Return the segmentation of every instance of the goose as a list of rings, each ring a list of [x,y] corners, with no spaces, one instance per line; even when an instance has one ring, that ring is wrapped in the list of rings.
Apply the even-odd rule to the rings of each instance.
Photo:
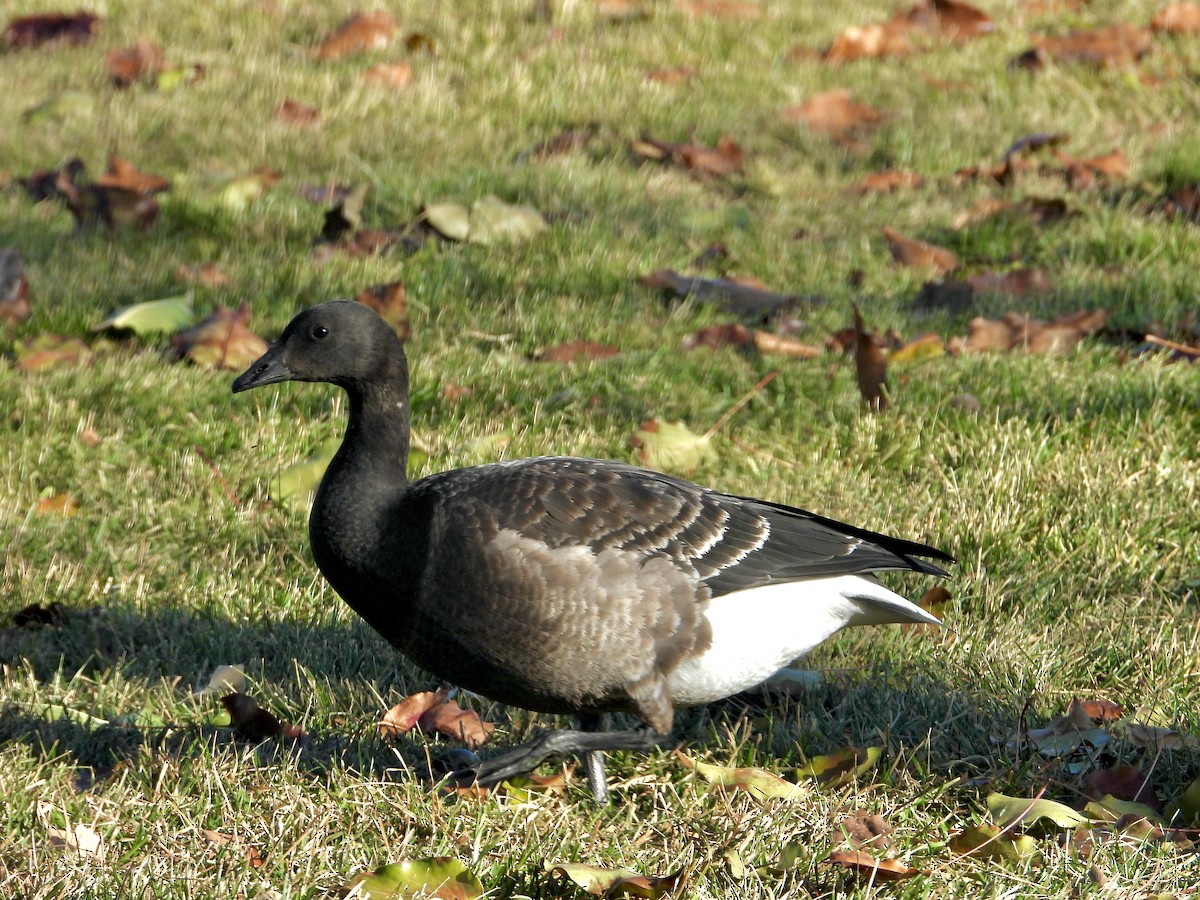
[[[953,557],[934,547],[865,530],[779,503],[722,493],[659,472],[611,461],[555,456],[515,459],[445,471],[410,482],[406,473],[410,435],[408,364],[403,344],[379,315],[359,302],[340,300],[305,308],[292,319],[276,342],[231,385],[234,393],[285,381],[330,382],[349,395],[349,421],[341,444],[323,476],[310,511],[309,536],[315,564],[338,595],[386,640],[428,673],[499,702],[541,712],[576,716],[581,728],[550,731],[461,773],[487,786],[527,772],[556,755],[581,755],[596,803],[608,802],[602,751],[650,749],[671,731],[674,708],[709,703],[755,687],[846,626],[891,623],[941,624],[937,618],[879,583],[874,573],[897,569],[944,577]],[[606,731],[608,713],[633,712],[641,725],[624,731]]]

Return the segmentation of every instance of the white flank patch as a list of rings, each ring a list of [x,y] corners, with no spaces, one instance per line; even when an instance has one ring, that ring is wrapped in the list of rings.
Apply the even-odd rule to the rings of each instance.
[[[728,594],[711,601],[706,611],[713,633],[713,645],[701,655],[683,662],[671,677],[672,696],[676,705],[695,705],[714,701],[754,687],[811,650],[844,626],[908,622],[940,624],[938,620],[901,596],[868,579],[857,576],[840,576],[759,587]]]

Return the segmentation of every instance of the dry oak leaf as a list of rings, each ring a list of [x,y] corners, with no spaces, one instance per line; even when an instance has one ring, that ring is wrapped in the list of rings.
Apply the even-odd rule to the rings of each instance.
[[[164,177],[140,171],[127,161],[115,155],[110,155],[107,169],[96,181],[96,186],[102,189],[124,191],[143,196],[164,191],[170,188],[170,181]]]
[[[906,237],[893,229],[885,226],[882,230],[893,259],[902,266],[918,268],[931,268],[943,275],[959,267],[960,261],[953,252],[934,244]]]
[[[306,126],[311,126],[319,124],[321,117],[317,109],[289,98],[283,101],[276,110],[275,115],[278,120],[285,123]]]
[[[924,179],[919,173],[906,170],[884,170],[866,176],[850,189],[856,193],[868,193],[875,192],[886,193],[893,192],[902,188],[915,188],[921,186]]]
[[[922,870],[905,865],[895,858],[878,859],[863,851],[853,850],[849,851],[833,851],[826,860],[850,870],[859,877],[877,882],[902,880],[925,874]]]
[[[1158,11],[1151,19],[1150,28],[1157,32],[1185,34],[1200,34],[1200,3],[1190,2],[1180,2],[1171,4]]]
[[[867,331],[860,311],[855,306],[854,313],[855,351],[856,374],[861,395],[869,408],[876,411],[886,409],[888,401],[885,391],[887,384],[887,356],[871,333]]]
[[[344,58],[349,55],[365,53],[385,49],[389,44],[396,31],[397,26],[395,21],[386,11],[376,11],[368,13],[358,13],[345,20],[338,30],[324,39],[315,52],[316,59],[333,60]]]
[[[367,288],[355,296],[355,301],[367,306],[380,315],[402,341],[408,340],[412,332],[407,307],[405,286],[400,280]]]
[[[366,84],[378,87],[398,89],[406,87],[411,83],[413,76],[412,66],[405,62],[391,62],[389,63],[377,63],[366,69],[363,74],[363,80]]]
[[[51,13],[13,18],[4,31],[2,44],[17,49],[28,49],[51,43],[74,45],[88,42],[99,27],[102,18],[90,13],[81,11],[72,14],[62,13]]]
[[[110,76],[117,87],[127,87],[147,76],[156,76],[166,67],[162,48],[147,39],[141,37],[136,44],[128,48],[108,52],[104,59]]]
[[[823,59],[832,66],[855,60],[867,58],[901,57],[915,52],[909,37],[910,25],[901,19],[887,22],[864,26],[850,26],[838,35],[823,55]]]
[[[1026,297],[1053,291],[1053,284],[1042,269],[1018,268],[1004,273],[982,272],[969,276],[966,280],[975,292],[983,294],[988,293],[1006,294],[1019,297]]]
[[[855,101],[850,91],[845,89],[837,89],[814,95],[807,100],[784,111],[785,118],[804,125],[812,132],[839,137],[854,131],[873,128],[883,119],[885,114],[880,110]]]
[[[726,134],[720,138],[712,148],[697,144],[680,144],[658,141],[651,138],[644,138],[634,142],[633,149],[638,156],[651,159],[667,159],[688,171],[702,175],[720,177],[739,173],[743,170],[745,155],[741,147]]]
[[[600,344],[595,342],[582,340],[564,342],[538,350],[533,356],[535,360],[543,362],[568,363],[578,360],[594,360],[608,358],[619,354],[621,350],[617,346]]]
[[[177,358],[186,358],[197,364],[212,368],[242,371],[267,351],[267,343],[248,329],[249,310],[244,302],[236,311],[219,304],[211,315],[196,325],[174,335],[171,340],[172,349]]]
[[[475,748],[487,741],[496,728],[493,724],[482,721],[474,710],[462,710],[445,689],[434,692],[420,692],[409,697],[387,711],[378,726],[382,735],[388,738],[395,738],[417,727],[424,732],[436,732],[457,739],[470,748]]]
[[[650,70],[644,73],[644,79],[662,84],[674,86],[682,84],[698,76],[699,72],[696,66],[688,65],[681,65],[675,67]]]
[[[1151,32],[1124,22],[1091,29],[1078,29],[1059,37],[1049,36],[1034,36],[1032,49],[1015,60],[1015,66],[1035,69],[1042,68],[1048,59],[1060,64],[1081,63],[1101,68],[1124,68],[1132,66],[1150,51],[1152,43]]]

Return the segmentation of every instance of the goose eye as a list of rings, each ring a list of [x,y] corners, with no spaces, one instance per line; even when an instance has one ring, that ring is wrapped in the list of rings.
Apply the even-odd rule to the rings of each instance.
[[[314,327],[311,333],[313,338],[317,340],[323,340],[329,335],[329,329],[325,326],[319,325]]]

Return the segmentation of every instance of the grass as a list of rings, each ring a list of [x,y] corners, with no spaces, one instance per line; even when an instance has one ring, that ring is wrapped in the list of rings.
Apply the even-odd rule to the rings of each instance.
[[[1164,36],[1139,71],[1165,79],[1149,87],[1131,73],[1063,65],[1034,76],[1005,69],[1035,31],[1147,18],[1141,3],[1099,2],[1063,17],[1031,15],[1020,2],[981,2],[1001,26],[992,39],[834,69],[790,50],[825,46],[843,27],[886,19],[892,3],[761,4],[762,18],[689,17],[660,2],[649,20],[611,25],[587,2],[563,2],[549,24],[520,4],[387,4],[404,33],[429,33],[437,55],[408,55],[400,45],[366,58],[317,64],[308,52],[354,5],[129,2],[91,6],[106,22],[91,46],[0,54],[0,129],[0,246],[18,247],[26,261],[36,316],[5,345],[42,332],[82,335],[115,308],[180,292],[176,267],[216,260],[234,287],[193,287],[197,309],[247,301],[258,333],[274,336],[299,307],[397,277],[406,283],[413,315],[414,417],[431,472],[487,459],[487,437],[511,428],[508,457],[553,452],[631,460],[630,433],[654,415],[704,430],[770,370],[782,373],[716,436],[718,455],[692,478],[937,544],[957,554],[944,634],[865,629],[833,639],[806,662],[827,677],[802,698],[742,699],[680,714],[676,736],[693,756],[780,772],[844,746],[883,746],[882,765],[859,781],[781,807],[705,790],[668,751],[614,757],[615,806],[595,811],[579,785],[531,804],[441,799],[416,776],[438,738],[382,742],[372,724],[391,702],[433,684],[354,618],[314,571],[301,515],[266,502],[270,476],[339,434],[346,410],[332,390],[298,385],[231,398],[228,375],[168,362],[156,339],[115,344],[89,368],[25,374],[0,356],[0,612],[59,601],[78,612],[59,627],[0,630],[0,886],[18,897],[322,897],[360,871],[403,858],[450,854],[466,862],[497,897],[559,895],[545,863],[577,861],[660,874],[687,869],[692,897],[1085,896],[1100,876],[1129,894],[1181,893],[1196,883],[1195,855],[1171,843],[1098,838],[1088,852],[1054,832],[1039,839],[1040,858],[1016,864],[953,856],[944,845],[951,834],[983,820],[989,791],[1078,803],[1086,774],[1122,761],[1141,767],[1164,800],[1176,800],[1200,770],[1195,751],[1152,753],[1119,739],[1093,755],[1053,761],[1006,745],[1011,734],[1061,713],[1073,696],[1113,700],[1142,720],[1197,733],[1200,462],[1199,371],[1094,343],[1059,357],[1003,355],[936,359],[909,367],[887,414],[864,412],[847,358],[801,361],[678,348],[683,337],[726,316],[690,301],[667,306],[634,280],[657,267],[683,269],[712,240],[726,243],[733,268],[781,291],[826,298],[804,314],[812,342],[847,324],[855,301],[874,328],[964,334],[964,319],[909,312],[924,276],[890,265],[880,226],[947,243],[977,271],[1016,257],[1049,270],[1056,290],[1039,299],[986,298],[985,315],[1022,307],[1044,316],[1103,305],[1121,328],[1179,322],[1195,305],[1197,230],[1149,211],[1158,194],[1194,180],[1200,45]],[[542,239],[517,247],[438,246],[414,254],[317,262],[310,251],[323,211],[296,196],[300,185],[368,181],[367,224],[398,227],[424,202],[495,195],[541,208],[555,223]],[[951,232],[953,216],[996,191],[982,183],[951,187],[954,169],[994,160],[1018,135],[1063,129],[1078,157],[1121,147],[1134,163],[1125,190],[1068,194],[1075,216],[1042,229],[1008,219]],[[95,174],[110,150],[175,181],[152,232],[78,233],[61,207],[28,201],[15,179],[78,153]],[[217,705],[188,699],[218,664],[244,663],[262,704],[311,732],[306,748],[249,744],[205,723]],[[855,807],[882,814],[895,829],[893,854],[930,874],[885,889],[822,862],[844,843],[838,822]],[[859,155],[784,121],[783,108],[835,86],[890,113]],[[711,143],[727,132],[747,149],[746,174],[719,182],[631,159],[628,142],[642,134]],[[172,62],[206,67],[200,83],[168,93],[108,85],[101,54],[142,37],[159,42]],[[215,200],[214,178],[277,168],[282,181],[242,214]],[[531,350],[575,337],[619,345],[619,358],[567,367],[528,362]],[[884,196],[847,193],[862,176],[889,165],[922,171],[928,186]],[[596,124],[587,149],[539,163],[519,154],[563,127]],[[503,746],[556,721],[477,700]],[[68,87],[93,96],[92,113],[28,124],[24,110]],[[407,90],[364,87],[361,68],[380,59],[410,59],[416,77]],[[107,851],[99,861],[50,845],[51,828],[97,830]],[[319,108],[322,124],[306,130],[275,121],[274,109],[287,97]],[[688,64],[700,74],[679,88],[645,82],[643,70]],[[38,498],[57,491],[79,501],[71,517],[35,514]],[[1018,182],[1016,195],[1061,195],[1062,182],[1038,176]],[[447,382],[474,390],[457,404],[441,399]],[[979,397],[978,416],[950,402],[963,391]],[[132,726],[87,721],[142,713]],[[8,15],[50,8],[17,0]],[[938,89],[926,77],[969,85]]]

